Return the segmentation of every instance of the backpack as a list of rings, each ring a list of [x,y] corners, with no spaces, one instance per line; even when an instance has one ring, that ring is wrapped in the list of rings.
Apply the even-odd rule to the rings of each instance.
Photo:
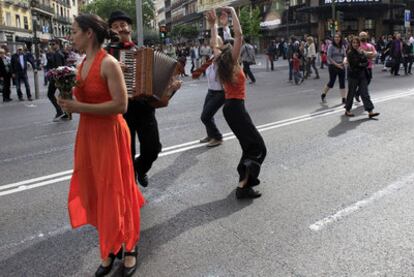
[[[255,52],[253,47],[248,47],[248,45],[246,44],[243,46],[245,47],[244,51],[246,52],[246,56],[244,56],[248,59],[244,60],[251,65],[255,65],[256,63],[255,56]]]

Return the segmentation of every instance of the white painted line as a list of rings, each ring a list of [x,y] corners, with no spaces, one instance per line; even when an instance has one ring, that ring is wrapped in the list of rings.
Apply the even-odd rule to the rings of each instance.
[[[319,231],[328,225],[338,221],[366,207],[374,202],[379,200],[386,196],[396,192],[407,186],[407,185],[414,184],[414,174],[403,178],[397,182],[393,183],[381,190],[376,192],[369,197],[355,203],[354,204],[343,209],[334,214],[324,218],[324,219],[320,220],[309,226],[311,230],[316,232]]]
[[[0,196],[7,195],[35,188],[60,182],[64,180],[68,180],[71,178],[72,170],[68,170],[54,174],[7,185],[0,186]],[[331,108],[326,110],[291,118],[270,123],[256,126],[259,132],[262,132],[311,120],[327,116],[344,111],[342,105],[335,108]],[[159,157],[163,157],[207,146],[205,142],[202,144],[197,140],[169,147],[163,148],[163,151],[159,155]],[[414,90],[396,94],[375,99],[372,100],[377,103],[414,95]],[[222,136],[224,141],[235,139],[234,133],[227,133]],[[69,175],[64,177],[47,181],[48,182],[34,183],[37,182],[64,175]],[[17,187],[17,189],[7,190],[6,189]],[[21,187],[26,184],[28,186]]]
[[[54,179],[47,181],[42,182],[31,185],[26,186],[24,185],[17,187],[18,188],[2,191],[0,192],[0,196],[3,196],[16,193],[19,192],[28,190],[44,186],[52,184],[57,183],[71,179],[72,176],[70,174],[69,176],[65,176],[60,178]]]

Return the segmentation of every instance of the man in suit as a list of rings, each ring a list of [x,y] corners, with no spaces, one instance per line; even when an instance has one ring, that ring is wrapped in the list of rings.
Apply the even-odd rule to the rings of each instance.
[[[36,68],[33,60],[29,59],[27,55],[24,52],[22,46],[19,46],[16,54],[12,55],[11,61],[12,77],[15,79],[18,97],[20,101],[23,101],[23,95],[21,91],[21,83],[23,82],[25,86],[26,90],[27,97],[29,101],[32,101],[32,97],[31,95],[27,72],[28,67],[28,63],[30,63],[33,69],[36,71]]]
[[[11,59],[6,56],[6,51],[2,48],[0,48],[0,81],[2,81],[3,85],[3,89],[2,94],[3,92],[3,102],[9,102],[13,100],[10,98],[11,90],[10,92],[11,82],[11,67],[10,60]]]

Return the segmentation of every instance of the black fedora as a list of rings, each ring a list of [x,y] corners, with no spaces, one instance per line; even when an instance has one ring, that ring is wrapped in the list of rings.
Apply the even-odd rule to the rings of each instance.
[[[112,12],[109,18],[108,22],[109,26],[111,26],[113,22],[117,21],[118,20],[123,20],[127,22],[127,23],[131,25],[132,23],[132,19],[124,12],[119,10],[117,11]]]

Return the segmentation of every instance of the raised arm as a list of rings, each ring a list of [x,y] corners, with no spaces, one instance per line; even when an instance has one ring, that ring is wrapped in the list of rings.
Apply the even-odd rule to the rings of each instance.
[[[213,53],[216,58],[220,53],[219,44],[218,32],[217,27],[217,17],[216,13],[214,9],[210,10],[212,11],[207,12],[206,17],[207,20],[210,26],[211,32],[211,36],[210,43],[213,48]]]
[[[231,14],[233,23],[234,38],[234,42],[232,55],[234,60],[238,60],[240,56],[241,48],[243,40],[242,31],[240,23],[238,17],[234,8],[232,7],[224,7],[223,9],[226,11]]]

